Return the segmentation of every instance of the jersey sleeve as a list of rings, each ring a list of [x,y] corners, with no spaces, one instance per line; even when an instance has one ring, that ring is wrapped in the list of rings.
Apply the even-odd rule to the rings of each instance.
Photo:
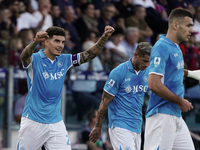
[[[168,48],[165,48],[167,47],[163,45],[159,45],[157,46],[156,46],[152,49],[150,59],[149,74],[157,74],[163,76],[164,76],[166,66],[166,62],[167,62],[169,56],[169,52]]]
[[[33,52],[32,56],[32,60],[28,66],[26,66],[22,63],[23,68],[25,69],[29,69],[32,65],[34,61],[35,57],[35,54]]]
[[[114,96],[117,94],[119,89],[122,82],[123,77],[122,74],[119,69],[115,68],[116,69],[113,69],[110,73],[108,78],[104,86],[104,91],[105,91],[111,95]]]

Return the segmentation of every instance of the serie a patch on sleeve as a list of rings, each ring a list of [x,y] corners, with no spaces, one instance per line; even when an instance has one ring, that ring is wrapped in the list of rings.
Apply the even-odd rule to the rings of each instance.
[[[161,58],[159,57],[155,57],[154,60],[154,64],[156,68],[160,63]]]
[[[115,83],[116,82],[112,79],[111,78],[108,84],[110,87],[114,87],[113,86]]]

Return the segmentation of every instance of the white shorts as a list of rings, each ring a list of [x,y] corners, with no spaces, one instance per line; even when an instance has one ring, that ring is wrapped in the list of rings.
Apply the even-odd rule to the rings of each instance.
[[[141,134],[136,133],[123,128],[116,127],[114,128],[109,128],[109,134],[111,142],[112,145],[114,150],[140,150],[141,144]]]
[[[19,131],[18,132],[18,137],[17,150],[37,150],[41,148],[44,144],[46,150],[71,150],[71,146],[69,141],[68,134],[65,127],[63,120],[57,123],[51,124],[47,124],[36,122],[27,118],[23,117],[22,118]]]
[[[144,150],[191,150],[195,150],[193,142],[187,126],[183,119],[175,116],[164,114],[158,113],[151,116],[146,119],[145,134],[144,146]]]

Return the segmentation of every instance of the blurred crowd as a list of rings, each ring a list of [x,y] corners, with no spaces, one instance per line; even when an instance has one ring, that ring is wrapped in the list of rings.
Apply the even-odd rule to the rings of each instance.
[[[116,30],[105,46],[104,50],[99,57],[99,63],[96,63],[100,69],[108,72],[118,65],[118,64],[127,60],[133,56],[138,42],[147,41],[153,44],[158,40],[160,34],[165,34],[168,26],[168,15],[173,8],[181,7],[189,10],[194,16],[194,33],[192,38],[186,43],[180,45],[185,61],[185,66],[189,69],[194,70],[199,68],[200,58],[199,50],[200,48],[200,2],[197,0],[0,0],[0,67],[6,67],[10,65],[14,66],[16,68],[22,68],[21,62],[19,57],[21,52],[33,39],[37,31],[41,30],[44,31],[49,27],[54,26],[58,26],[64,28],[67,34],[66,38],[65,47],[62,53],[75,53],[83,51],[94,44],[103,33],[105,25],[112,25]],[[37,47],[37,51],[42,48],[44,48],[44,43],[40,43]],[[93,70],[91,62],[85,70]]]
[[[64,28],[66,32],[66,39],[64,48],[62,53],[72,53],[70,54],[81,52],[93,46],[94,44],[103,33],[105,25],[110,25],[114,27],[115,31],[107,42],[101,54],[91,61],[75,68],[78,71],[104,71],[109,72],[119,64],[126,61],[130,58],[132,58],[139,42],[147,41],[153,45],[159,38],[159,34],[166,34],[168,26],[168,16],[172,9],[179,7],[189,10],[194,16],[193,34],[188,42],[179,44],[182,51],[185,63],[185,68],[192,70],[200,69],[200,0],[0,0],[0,68],[5,68],[12,65],[15,68],[23,68],[20,59],[20,54],[25,47],[32,41],[36,33],[41,30],[43,31],[52,26],[58,26]],[[101,99],[103,84],[100,84],[96,81],[74,81],[71,87],[78,112],[78,119],[81,120],[83,115],[86,113],[85,110],[89,110],[90,108],[97,109]],[[185,82],[187,88],[199,83],[188,78]],[[37,45],[35,52],[45,47],[43,42]]]

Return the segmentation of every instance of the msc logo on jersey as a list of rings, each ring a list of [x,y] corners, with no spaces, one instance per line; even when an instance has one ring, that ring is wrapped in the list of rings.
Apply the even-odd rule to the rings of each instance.
[[[148,85],[142,86],[144,85],[138,85],[131,87],[132,86],[127,86],[125,89],[125,90],[126,93],[130,93],[132,90],[132,93],[143,92],[147,92],[148,88]]]
[[[46,71],[42,73],[44,78],[45,78],[45,80],[49,78],[51,79],[49,80],[56,80],[62,77],[63,75],[64,77],[64,69],[61,69],[61,71],[54,73],[50,73],[49,75]]]
[[[108,86],[109,84],[112,88],[113,86],[115,83],[116,82],[112,79],[111,79],[108,84]]]
[[[44,72],[42,73],[44,78],[45,78],[45,80],[49,78],[49,74],[46,72]]]
[[[178,62],[176,68],[177,66],[178,71],[179,70],[181,69],[184,68],[184,62],[182,61],[183,62]]]
[[[162,58],[158,57],[155,57],[154,60],[155,67],[157,67],[160,63],[160,59]]]

